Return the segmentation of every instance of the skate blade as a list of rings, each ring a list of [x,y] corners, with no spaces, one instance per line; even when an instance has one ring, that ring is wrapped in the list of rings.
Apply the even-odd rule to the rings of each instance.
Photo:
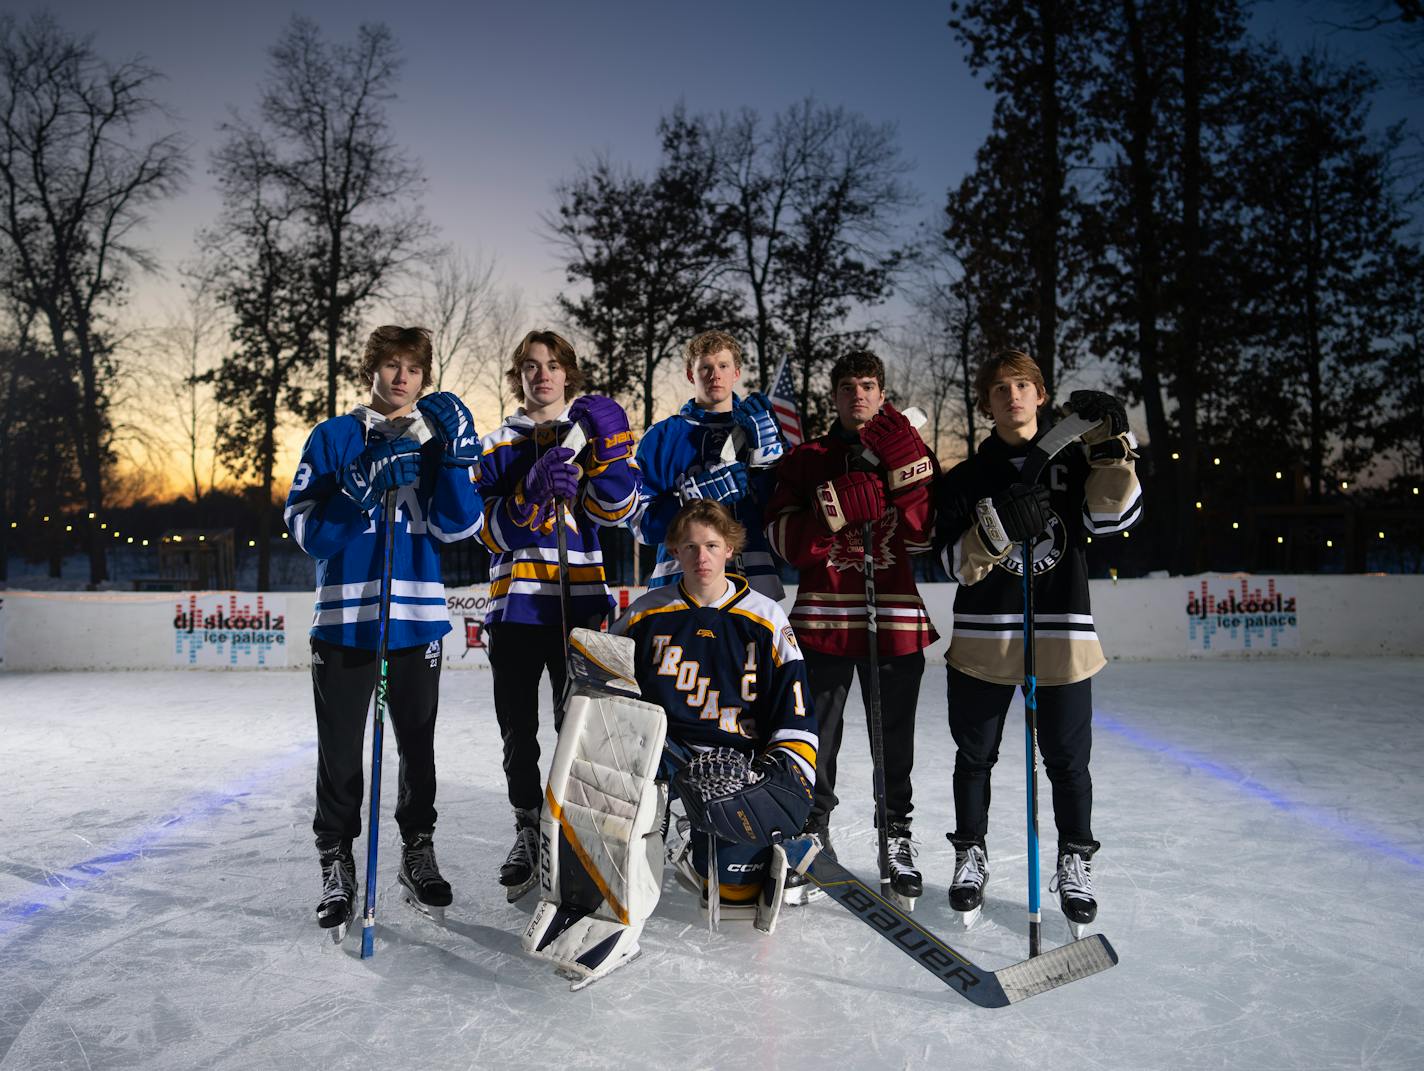
[[[1075,940],[1081,939],[1092,924],[1091,922],[1076,922],[1071,920],[1067,920],[1071,932]]]
[[[972,927],[979,919],[982,911],[982,904],[968,911],[961,912],[957,912],[960,920],[961,927],[966,930]]]
[[[518,901],[532,889],[538,882],[537,876],[533,876],[526,882],[516,886],[505,886],[507,903],[513,903]]]
[[[892,892],[889,897],[890,902],[901,908],[904,912],[912,913],[918,897],[914,897]]]
[[[350,920],[342,922],[331,928],[327,931],[333,944],[337,945],[341,945],[349,928]]]
[[[804,906],[824,898],[828,895],[821,887],[809,884],[783,891],[783,905],[797,907]]]
[[[441,925],[445,922],[446,906],[424,904],[408,891],[403,896],[404,901],[418,913]]]

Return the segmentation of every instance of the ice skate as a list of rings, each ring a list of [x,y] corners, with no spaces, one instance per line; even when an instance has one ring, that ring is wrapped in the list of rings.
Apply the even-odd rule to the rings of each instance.
[[[783,895],[783,903],[788,906],[803,906],[825,897],[826,893],[808,877],[793,870],[786,877]],[[816,836],[822,853],[832,860],[836,859],[835,851],[829,836],[828,816],[810,821],[804,833]]]
[[[1059,894],[1061,908],[1075,938],[1081,938],[1088,927],[1096,918],[1097,904],[1093,894],[1091,871],[1091,858],[1100,846],[1097,841],[1084,844],[1065,843],[1059,854],[1057,870],[1049,886],[1049,892]]]
[[[959,914],[962,927],[967,929],[977,921],[982,910],[983,892],[989,873],[987,866],[987,852],[983,845],[971,842],[965,843],[955,842],[956,860],[954,875],[949,891],[950,907]]]
[[[520,809],[515,812],[516,839],[500,870],[499,881],[505,887],[508,902],[515,902],[531,889],[538,879],[539,845],[539,811],[535,809]]]
[[[407,903],[439,924],[444,922],[445,908],[452,902],[452,889],[441,875],[436,861],[431,833],[422,831],[403,843],[401,868],[398,879]]]
[[[905,911],[912,912],[916,901],[923,891],[922,873],[915,867],[913,862],[916,852],[911,839],[910,828],[907,823],[896,823],[890,825],[887,841],[888,863],[892,900]]]
[[[319,926],[329,932],[334,943],[341,944],[354,916],[356,891],[356,875],[354,858],[349,844],[343,844],[335,847],[319,850],[323,884],[323,891],[316,910]]]

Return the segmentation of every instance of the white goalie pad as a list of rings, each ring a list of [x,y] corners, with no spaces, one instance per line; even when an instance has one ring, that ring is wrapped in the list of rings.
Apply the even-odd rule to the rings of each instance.
[[[522,940],[528,953],[551,960],[562,972],[582,983],[595,979],[636,955],[638,933],[660,897],[664,856],[661,822],[666,805],[666,786],[655,781],[666,733],[666,718],[661,708],[623,694],[620,682],[632,683],[632,640],[577,628],[570,637],[572,689],[552,764],[540,828],[540,904]]]

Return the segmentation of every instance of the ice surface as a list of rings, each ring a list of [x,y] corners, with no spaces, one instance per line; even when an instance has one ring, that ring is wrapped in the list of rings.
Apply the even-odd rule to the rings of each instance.
[[[1418,725],[1424,661],[1319,660],[1113,664],[1096,679],[1095,833],[1105,846],[1095,862],[1100,924],[1123,960],[1115,969],[996,1012],[972,1007],[830,901],[788,911],[771,939],[735,922],[710,936],[692,900],[669,876],[637,961],[579,994],[518,947],[533,902],[507,905],[494,877],[512,839],[487,673],[447,673],[438,733],[439,857],[457,895],[443,930],[402,904],[395,893],[394,746],[389,734],[376,957],[360,961],[358,931],[336,948],[313,923],[320,878],[310,835],[315,754],[309,680],[298,671],[0,674],[0,1068],[278,1069],[323,1068],[1090,1068],[1411,1069],[1424,1066],[1424,827],[1424,754]],[[1022,717],[1010,715],[991,822],[989,895],[982,921],[959,932],[944,897],[952,866],[951,744],[945,722],[944,671],[926,673],[917,735],[916,828],[927,887],[916,916],[980,965],[1001,967],[1026,955]],[[858,705],[849,710],[834,831],[841,858],[867,877],[875,870],[867,750]],[[1046,780],[1040,775],[1045,884],[1054,840]],[[1045,889],[1045,942],[1067,941],[1067,927]]]

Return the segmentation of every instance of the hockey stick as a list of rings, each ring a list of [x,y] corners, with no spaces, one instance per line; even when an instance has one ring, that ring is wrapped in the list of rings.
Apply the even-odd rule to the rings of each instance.
[[[1020,545],[1023,570],[1023,596],[1024,694],[1025,731],[1028,910],[1029,954],[1032,959],[1041,953],[1041,883],[1038,817],[1036,722],[1037,710],[1033,596],[1034,592],[1033,549],[1035,539],[1031,536]],[[1021,481],[1028,485],[1034,485],[1049,461],[1064,448],[1100,424],[1069,412],[1043,435],[1026,456],[1020,475]]]
[[[360,957],[364,959],[374,956],[374,933],[376,909],[379,820],[384,720],[388,709],[388,641],[393,565],[393,549],[398,492],[393,488],[386,492],[383,502],[383,520],[384,538],[378,647],[379,673],[374,705],[365,894]]]
[[[1105,936],[1096,933],[1049,951],[1043,955],[996,970],[982,968],[954,949],[885,897],[877,894],[846,868],[823,854],[811,836],[783,842],[789,865],[826,891],[832,898],[925,969],[978,1007],[1002,1008],[1110,968],[1118,962],[1117,954]]]
[[[881,895],[887,899],[891,897],[888,844],[888,807],[886,795],[883,727],[878,658],[878,628],[876,604],[874,534],[874,521],[862,525],[863,566],[867,623],[867,681],[870,704],[867,713],[870,731],[873,772],[873,792],[875,799],[878,835],[878,859]],[[915,406],[902,413],[916,430],[926,422],[926,414]],[[864,449],[857,461],[874,469],[881,463],[872,450]]]

